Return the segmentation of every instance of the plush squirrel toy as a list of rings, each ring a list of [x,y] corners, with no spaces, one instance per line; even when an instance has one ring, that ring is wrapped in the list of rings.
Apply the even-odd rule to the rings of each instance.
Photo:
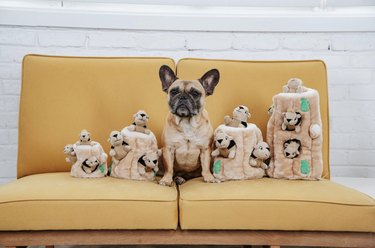
[[[91,174],[95,172],[99,169],[100,163],[98,159],[94,156],[92,156],[86,159],[82,162],[81,169],[87,174]]]
[[[306,91],[306,89],[303,85],[303,83],[301,79],[297,78],[291,78],[287,83],[287,85],[284,85],[283,88],[283,92],[286,93],[301,93]]]
[[[219,157],[229,158],[231,159],[235,157],[236,151],[236,144],[232,137],[228,135],[223,131],[219,130],[215,135],[214,142],[216,149],[212,151],[211,155],[214,157],[221,156]]]
[[[260,141],[257,145],[255,145],[251,155],[250,158],[249,163],[252,167],[256,167],[258,168],[260,167],[266,170],[267,169],[269,168],[267,161],[270,157],[270,150],[269,145],[265,142]]]
[[[92,145],[91,138],[91,134],[85,129],[83,129],[80,133],[80,140],[75,143],[75,145]]]
[[[291,139],[284,142],[284,157],[292,159],[298,157],[300,153],[301,149],[301,144],[300,140],[296,139]]]
[[[138,170],[139,174],[147,180],[151,181],[155,180],[155,176],[159,169],[158,166],[159,157],[160,157],[162,153],[160,149],[158,151],[154,152],[148,152],[142,156],[138,159]]]
[[[124,140],[124,138],[121,132],[115,130],[111,132],[108,141],[111,145],[111,148],[109,154],[112,158],[112,160],[115,164],[119,164],[117,163],[124,158],[131,149],[129,145]]]
[[[71,144],[69,144],[64,147],[64,154],[68,155],[67,156],[65,159],[67,163],[71,163],[74,164],[77,160],[77,158],[73,148],[73,145]]]
[[[133,131],[140,132],[146,134],[150,134],[150,130],[147,128],[147,124],[149,117],[145,111],[144,110],[140,110],[133,116],[134,118],[134,123],[130,126],[128,128],[129,131]]]
[[[239,105],[241,106],[236,107],[233,112],[233,117],[227,116],[224,117],[224,123],[226,126],[235,127],[242,127],[246,128],[247,126],[247,119],[251,117],[251,115],[247,107],[243,105]]]
[[[289,112],[286,112],[282,113],[283,117],[282,130],[293,131],[297,131],[295,132],[299,133],[301,129],[302,117],[302,116],[300,112],[287,111]]]

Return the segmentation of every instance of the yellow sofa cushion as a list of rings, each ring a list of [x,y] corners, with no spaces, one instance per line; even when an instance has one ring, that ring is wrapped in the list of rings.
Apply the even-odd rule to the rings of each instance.
[[[0,187],[0,230],[48,230],[87,229],[176,229],[178,224],[177,188],[160,186],[153,182],[123,180],[109,177],[100,179],[81,179],[73,178],[67,173],[47,173],[27,176]]]
[[[187,182],[180,187],[180,225],[182,229],[246,229],[269,230],[308,230],[331,231],[352,231],[375,232],[375,200],[366,195],[354,190],[326,180],[316,181],[299,181],[263,178],[255,180],[239,181],[231,181],[219,184],[206,184],[200,177]]]
[[[18,172],[18,177],[40,173],[69,171],[72,166],[64,161],[63,148],[66,144],[76,142],[79,137],[79,132],[84,128],[91,132],[93,140],[99,141],[107,153],[111,147],[107,141],[111,130],[120,130],[134,121],[133,116],[139,109],[144,109],[150,116],[149,127],[159,139],[168,109],[166,102],[166,96],[162,89],[159,77],[159,68],[165,64],[174,69],[174,60],[167,58],[133,58],[129,57],[125,58],[66,57],[27,55],[23,61],[21,98],[20,103]]]
[[[272,103],[272,97],[281,91],[283,86],[290,78],[295,77],[301,78],[306,86],[317,90],[320,95],[320,108],[323,127],[323,178],[329,178],[329,131],[328,98],[326,68],[324,62],[320,61],[245,61],[223,60],[201,59],[181,59],[177,65],[177,77],[185,79],[198,78],[209,69],[216,68],[220,71],[220,80],[213,95],[207,98],[206,108],[209,114],[212,124],[214,128],[223,123],[223,117],[226,115],[231,115],[234,108],[238,105],[243,104],[248,106],[252,116],[249,121],[256,124],[261,130],[265,139],[267,123],[269,118],[267,110]]]

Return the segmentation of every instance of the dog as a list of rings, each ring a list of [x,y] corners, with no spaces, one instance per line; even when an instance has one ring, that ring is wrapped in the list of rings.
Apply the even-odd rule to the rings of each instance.
[[[172,69],[165,65],[162,65],[159,71],[159,76],[162,83],[162,90],[167,93],[167,100],[170,112],[167,117],[161,140],[163,148],[162,155],[163,153],[164,175],[158,184],[169,186],[173,184],[173,176],[175,176],[177,185],[183,183],[185,180],[202,175],[205,182],[217,182],[210,170],[211,151],[211,147],[213,139],[213,130],[207,112],[204,108],[206,97],[213,94],[215,88],[219,81],[220,75],[218,69],[213,69],[206,72],[199,80],[182,80],[177,78]]]

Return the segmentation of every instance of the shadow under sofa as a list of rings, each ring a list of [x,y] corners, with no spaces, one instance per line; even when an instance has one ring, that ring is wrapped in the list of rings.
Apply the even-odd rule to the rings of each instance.
[[[65,57],[26,55],[23,61],[19,124],[19,143],[17,169],[17,180],[0,187],[0,245],[9,246],[89,244],[191,244],[288,245],[350,247],[375,247],[375,199],[351,189],[329,181],[329,143],[328,98],[326,68],[322,61],[246,61],[181,59],[175,67],[174,60],[167,58],[125,58]],[[301,77],[306,85],[319,91],[323,129],[323,151],[324,171],[322,181],[299,181],[264,178],[255,180],[226,182],[219,184],[205,184],[201,178],[194,179],[179,187],[163,187],[151,182],[131,181],[113,178],[93,179],[77,179],[69,176],[70,164],[64,162],[63,146],[77,139],[79,131],[84,127],[90,131],[94,140],[99,141],[107,152],[110,148],[107,139],[111,130],[119,130],[132,122],[132,116],[138,109],[145,109],[150,116],[149,126],[159,139],[168,110],[165,93],[161,89],[158,73],[160,66],[165,64],[176,69],[178,78],[196,79],[209,69],[216,68],[221,72],[221,78],[213,96],[208,97],[206,106],[214,129],[222,122],[223,116],[231,112],[234,106],[241,104],[249,106],[252,117],[249,121],[256,124],[265,136],[268,117],[267,110],[272,101],[272,96],[279,92],[283,84],[291,77]]]

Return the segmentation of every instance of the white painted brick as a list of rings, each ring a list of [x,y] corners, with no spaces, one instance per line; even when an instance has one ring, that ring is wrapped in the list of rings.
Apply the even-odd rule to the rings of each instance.
[[[20,80],[3,80],[2,84],[3,86],[3,94],[12,95],[18,95],[20,94],[21,82]]]
[[[341,165],[345,165],[349,163],[348,160],[348,151],[338,150],[331,150],[330,153],[330,164],[335,165],[337,164]]]
[[[356,151],[350,150],[349,153],[348,157],[349,161],[349,164],[362,165],[370,165],[375,166],[375,150],[360,151]]]
[[[3,160],[1,161],[10,162],[8,161],[12,162],[16,161],[17,157],[17,146],[13,145],[1,145],[0,148],[0,158]]]
[[[334,133],[375,133],[375,118],[365,117],[354,117],[350,118],[346,117],[332,117],[330,118],[331,128],[331,132]]]
[[[190,35],[186,36],[186,48],[190,50],[227,50],[231,48],[232,44],[232,36],[228,34],[220,33],[193,33]]]
[[[366,52],[368,53],[354,54],[352,55],[350,59],[350,62],[351,66],[359,68],[361,67],[366,68],[374,68],[375,66],[375,53],[373,52]]]
[[[330,147],[333,149],[353,149],[357,150],[364,149],[375,149],[375,133],[369,133],[361,134],[357,133],[353,134],[339,133],[334,133],[330,134]]]
[[[8,130],[4,129],[1,129],[0,132],[0,145],[5,145],[9,143],[9,137]]]
[[[153,33],[148,34],[144,33],[139,34],[135,35],[135,39],[137,46],[143,49],[164,50],[178,50],[185,49],[185,40],[184,36],[176,34],[170,33],[161,33],[157,34]]]
[[[17,96],[13,96],[4,95],[0,96],[0,111],[5,112],[14,112],[18,111],[19,107],[19,97]]]
[[[9,145],[13,145],[18,143],[18,129],[8,129],[8,143]]]
[[[295,50],[329,50],[330,43],[329,39],[325,37],[320,35],[302,34],[287,34],[289,35],[285,35],[285,37],[281,39],[281,46],[286,49]]]
[[[371,82],[372,80],[372,70],[368,69],[348,69],[342,68],[344,69],[332,69],[328,70],[328,83],[331,84],[367,84]]]
[[[375,100],[375,85],[352,85],[350,88],[349,95],[351,99],[364,100],[371,100]],[[373,106],[372,108],[375,113],[375,109]],[[375,101],[373,103],[374,105]]]
[[[0,28],[0,44],[7,45],[27,45],[31,46],[35,44],[36,38],[35,32],[31,32],[23,29],[17,28]]]
[[[357,177],[370,178],[374,178],[375,176],[375,167],[362,166],[358,165],[342,166],[338,165],[334,165],[332,166],[331,167],[331,176],[334,177]]]
[[[331,40],[332,42],[332,50],[335,51],[362,51],[375,50],[375,33],[363,33],[357,32],[359,33],[353,33],[334,35],[333,36]]]
[[[276,50],[279,46],[279,38],[273,34],[257,33],[256,34],[252,33],[247,33],[245,34],[235,34],[234,36],[233,43],[232,45],[234,49],[241,50],[256,50],[254,51],[263,50]]]
[[[18,63],[22,63],[23,57],[27,54],[32,54],[43,53],[40,47],[29,47],[21,46],[23,47],[17,46],[0,46],[0,62],[9,62],[14,63],[14,62]]]
[[[13,64],[1,63],[0,66],[0,79],[19,79],[21,76],[21,64]]]
[[[375,101],[330,101],[330,116],[333,117],[345,117],[349,118],[354,117],[375,117],[375,108],[371,106],[375,106]]]
[[[18,126],[18,112],[7,112],[9,113],[4,112],[0,112],[0,128],[17,128]]]
[[[86,35],[84,32],[68,31],[51,31],[47,32],[40,32],[38,33],[38,37],[39,45],[43,47],[53,46],[60,47],[82,47],[85,45],[86,39]]]
[[[329,97],[330,101],[335,100],[344,100],[348,98],[349,94],[349,87],[345,85],[333,85],[329,84],[328,87],[329,93]]]
[[[7,162],[1,162],[0,165],[0,178],[9,178],[16,177],[17,170],[16,161],[11,161]]]
[[[4,185],[13,181],[17,179],[16,178],[14,175],[14,177],[6,178],[0,178],[0,185]]]
[[[304,59],[315,60],[320,60],[324,61],[328,69],[329,70],[335,68],[349,67],[350,65],[350,55],[349,55],[345,53],[340,53],[340,54],[328,52],[324,53],[320,52],[312,52],[304,51],[303,53],[304,53],[306,58]]]
[[[124,48],[135,47],[136,45],[134,34],[129,32],[98,32],[96,33],[90,33],[89,36],[89,47],[101,47],[112,48],[110,47],[117,48]]]

